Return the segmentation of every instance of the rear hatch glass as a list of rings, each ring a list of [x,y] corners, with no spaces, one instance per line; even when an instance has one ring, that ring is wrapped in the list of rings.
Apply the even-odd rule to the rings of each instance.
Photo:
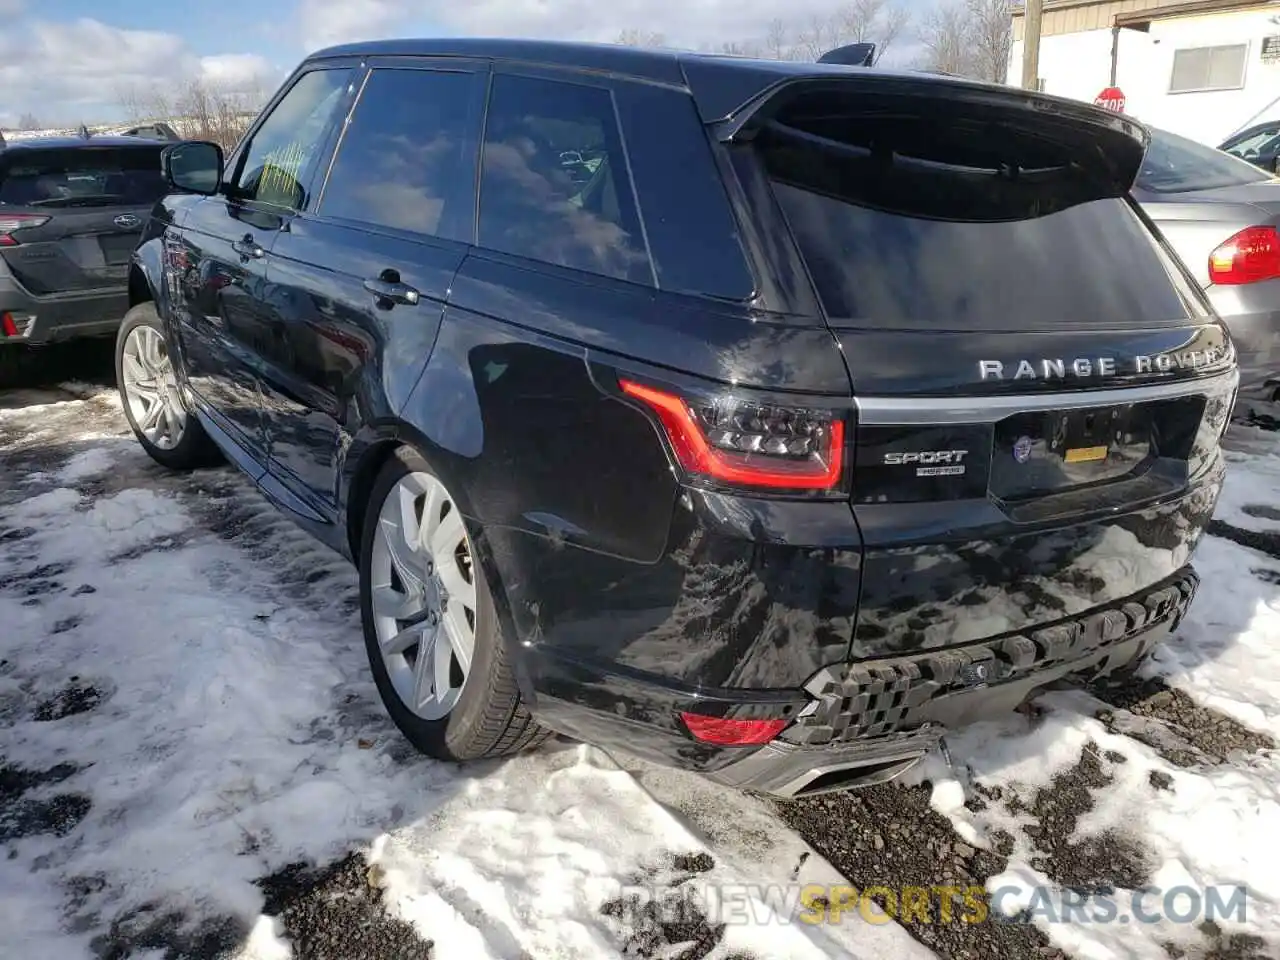
[[[129,259],[150,209],[167,191],[160,164],[160,153],[165,144],[148,143],[140,145],[11,150],[0,158],[0,215],[7,214],[14,220],[32,225],[11,230],[8,243],[0,246],[0,256],[18,281],[36,295],[116,286],[126,282]]]
[[[1025,102],[957,99],[947,91],[879,100],[866,88],[858,98],[831,93],[798,98],[761,127],[753,141],[842,350],[861,404],[855,498],[863,502],[900,502],[990,497],[1021,521],[1095,510],[1104,489],[1124,502],[1171,491],[1199,466],[1195,445],[1207,402],[1202,395],[1176,401],[1115,399],[1102,389],[1196,376],[1230,361],[1225,336],[1194,285],[1145,220],[1129,194],[1142,157],[1140,138],[1106,141],[1105,118],[1054,116]],[[958,397],[1037,394],[1090,392],[1090,399],[990,407],[942,428]],[[893,420],[900,410],[913,410],[922,419]]]
[[[757,141],[779,199],[832,326],[971,331],[1030,331],[1078,328],[1134,329],[1187,322],[1189,307],[1174,266],[1126,198],[1127,185],[1111,182],[1072,155],[1076,149],[1049,141],[1038,131],[957,113],[946,120],[910,112],[909,105],[861,116],[842,103],[807,100],[764,130]]]

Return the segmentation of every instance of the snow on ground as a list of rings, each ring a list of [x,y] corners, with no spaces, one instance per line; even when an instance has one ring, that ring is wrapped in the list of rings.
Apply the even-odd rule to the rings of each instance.
[[[1132,901],[1132,891],[1120,890],[1115,901],[1125,923],[1056,923],[1073,894],[1031,864],[1036,852],[1023,830],[1031,811],[989,803],[976,812],[963,805],[976,786],[1023,798],[1048,789],[1086,754],[1108,782],[1075,826],[1074,842],[1132,842],[1143,848],[1149,882],[1165,892],[1221,886],[1220,897],[1229,904],[1236,884],[1249,890],[1245,923],[1217,922],[1227,933],[1259,936],[1280,950],[1280,870],[1280,754],[1274,748],[1236,756],[1227,764],[1172,762],[1147,743],[1162,745],[1198,731],[1136,717],[1123,718],[1120,727],[1148,742],[1115,733],[1098,716],[1111,717],[1105,706],[1081,690],[1045,694],[1036,703],[1045,712],[1033,720],[1015,714],[1005,722],[976,725],[948,739],[950,752],[969,767],[959,777],[938,757],[930,757],[915,776],[932,780],[935,809],[951,818],[958,832],[978,845],[989,845],[1000,830],[1017,841],[1006,872],[986,881],[990,893],[1006,887],[1008,913],[1029,909],[1052,942],[1080,958],[1168,959],[1167,943],[1193,950],[1200,935],[1186,923],[1173,922],[1191,905],[1186,892],[1161,922],[1138,922],[1135,905],[1153,917],[1164,905],[1163,892]],[[1280,737],[1280,537],[1264,553],[1211,535],[1200,545],[1194,561],[1203,581],[1186,623],[1143,673],[1261,733]],[[1280,442],[1274,434],[1233,426],[1230,473],[1216,518],[1250,531],[1280,532],[1276,482],[1280,477]],[[1049,900],[1036,902],[1036,888],[1054,891]]]
[[[191,945],[210,937],[243,960],[317,956],[275,918],[284,866],[365,852],[372,896],[437,958],[638,956],[924,958],[933,955],[896,923],[849,922],[818,927],[796,921],[796,904],[766,892],[847,882],[808,842],[837,850],[855,827],[874,839],[839,862],[846,873],[891,863],[884,839],[935,850],[1000,849],[994,870],[975,872],[1009,912],[1025,910],[1050,944],[1081,960],[1166,958],[1174,947],[1205,958],[1207,941],[1234,944],[1238,958],[1271,956],[1280,945],[1280,759],[1270,741],[1280,733],[1280,435],[1233,427],[1232,468],[1215,529],[1196,553],[1202,588],[1186,624],[1148,670],[1148,686],[1123,703],[1078,690],[1044,694],[1035,713],[966,729],[947,740],[955,766],[933,755],[898,786],[875,788],[864,801],[798,804],[818,832],[793,833],[773,805],[679,773],[562,742],[503,764],[456,769],[414,756],[386,720],[367,673],[350,568],[281,518],[229,469],[176,477],[153,465],[126,433],[112,392],[74,383],[58,394],[7,395],[0,412],[0,760],[0,956],[56,960],[109,956],[214,956]],[[1133,889],[1248,885],[1247,919],[1201,929],[1194,923],[1054,922],[1082,884],[1105,876],[1123,914]],[[666,928],[627,903],[638,888],[694,891],[697,908],[685,924]],[[912,789],[924,789],[955,834],[940,839],[921,818],[892,823]],[[750,922],[719,927],[709,904],[751,883]],[[880,819],[859,825],[823,810],[857,811]],[[902,882],[942,882],[920,871]]]
[[[12,854],[0,864],[0,955],[65,960],[93,956],[158,915],[175,928],[224,917],[245,960],[289,956],[254,881],[296,861],[324,862],[367,845],[390,910],[435,944],[435,957],[613,957],[639,936],[627,912],[605,908],[632,882],[673,883],[680,859],[710,852],[702,839],[599,751],[562,744],[499,766],[458,770],[412,755],[384,718],[368,678],[350,569],[281,519],[229,470],[174,477],[152,464],[123,430],[114,397],[101,392],[79,399],[0,410],[0,450],[10,466],[0,511],[0,755],[10,778],[37,777],[0,833]],[[788,922],[716,930],[704,922],[689,934],[714,946],[708,956],[913,958],[930,956],[898,926],[846,925],[836,931]],[[791,864],[710,853],[702,882],[789,881]],[[722,791],[689,777],[685,787],[710,810]]]

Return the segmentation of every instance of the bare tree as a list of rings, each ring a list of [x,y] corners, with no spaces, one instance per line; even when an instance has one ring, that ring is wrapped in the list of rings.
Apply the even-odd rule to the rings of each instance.
[[[18,117],[17,129],[24,131],[34,131],[42,128],[40,121],[34,114],[27,112]]]
[[[723,41],[715,45],[704,45],[702,49],[712,49],[718,52],[780,60],[816,60],[829,50],[850,43],[871,42],[876,44],[876,61],[880,59],[896,40],[906,34],[911,17],[899,0],[848,0],[829,14],[812,16],[801,24],[777,17],[768,24],[764,36],[758,39],[739,39]],[[618,35],[617,43],[633,46],[662,46],[663,36],[629,27]],[[951,0],[987,4],[1007,3],[1011,0]]]
[[[967,9],[962,0],[950,0],[929,13],[922,22],[919,34],[919,40],[925,50],[923,66],[928,70],[960,76],[970,76],[974,69],[974,53],[971,43],[972,28]]]
[[[621,45],[639,47],[651,47],[664,46],[665,38],[663,34],[655,32],[641,30],[636,28],[627,28],[620,32],[615,42]]]
[[[764,41],[764,53],[767,58],[778,60],[792,59],[790,54],[793,48],[786,23],[781,18],[775,18],[768,26]]]
[[[890,47],[903,33],[909,24],[910,16],[906,9],[887,0],[852,0],[838,9],[832,16],[835,34],[839,44],[870,42],[876,43],[875,61],[879,60]]]
[[[1000,83],[1006,80],[1012,45],[1012,0],[966,0],[966,11],[969,24],[968,34],[972,45],[972,75],[977,79]]]
[[[161,121],[171,124],[183,137],[213,141],[230,150],[242,137],[266,98],[260,79],[234,89],[220,87],[202,78],[192,78],[177,85],[139,85],[118,89],[117,98],[128,120],[134,124]]]

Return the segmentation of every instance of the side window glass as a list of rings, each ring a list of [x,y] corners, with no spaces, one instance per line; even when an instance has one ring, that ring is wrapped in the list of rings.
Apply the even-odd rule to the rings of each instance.
[[[478,79],[471,73],[378,68],[369,77],[338,150],[321,198],[320,215],[470,242],[474,207],[473,181],[477,137],[473,120]]]
[[[305,188],[324,143],[329,121],[346,88],[349,72],[346,68],[311,71],[301,76],[265,119],[248,145],[236,186],[239,197],[291,209],[302,209],[306,203]]]
[[[480,194],[478,240],[482,247],[615,278],[652,285],[653,275],[642,234],[610,92],[602,88],[534,78],[499,75],[494,76],[486,126]]]

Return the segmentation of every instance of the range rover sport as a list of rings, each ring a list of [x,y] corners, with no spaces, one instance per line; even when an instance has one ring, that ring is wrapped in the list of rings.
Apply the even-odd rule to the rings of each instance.
[[[1219,445],[1238,380],[1232,342],[1197,286],[1128,194],[1149,139],[1140,124],[1090,106],[1009,88],[833,64],[789,63],[578,44],[454,39],[363,43],[320,51],[298,67],[226,162],[215,144],[170,145],[162,162],[172,187],[134,256],[130,311],[118,335],[117,372],[126,414],[147,454],[176,470],[229,458],[283,511],[358,566],[365,643],[379,692],[399,729],[428,755],[461,760],[512,754],[552,731],[698,771],[731,785],[789,797],[890,779],[932,748],[949,728],[1010,710],[1048,683],[1130,669],[1179,625],[1198,583],[1188,560],[1213,511],[1225,471]]]

